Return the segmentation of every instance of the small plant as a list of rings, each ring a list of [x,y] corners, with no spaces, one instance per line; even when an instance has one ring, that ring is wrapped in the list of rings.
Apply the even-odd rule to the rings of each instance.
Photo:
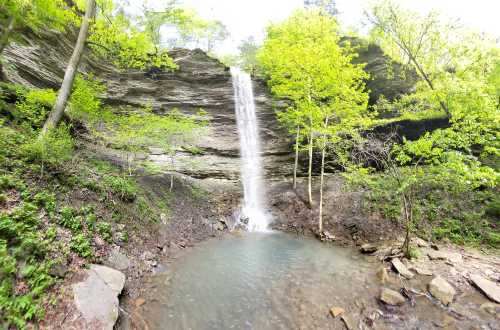
[[[111,225],[108,223],[105,222],[101,222],[97,224],[97,231],[100,235],[106,242],[111,243],[112,241],[112,234]]]
[[[136,199],[137,195],[138,189],[135,183],[130,179],[122,177],[108,175],[104,177],[104,182],[108,188],[122,200],[126,202],[132,202]]]
[[[40,207],[43,207],[50,214],[55,212],[56,210],[56,199],[54,194],[49,193],[45,191],[44,191],[37,193],[33,198],[34,202]]]
[[[78,234],[71,239],[70,247],[72,251],[76,252],[80,257],[88,259],[92,257],[93,255],[90,243],[88,238],[83,234]]]
[[[70,207],[63,207],[60,212],[60,218],[59,223],[66,228],[70,229],[74,232],[82,229],[82,219],[79,215],[78,217],[76,210]]]

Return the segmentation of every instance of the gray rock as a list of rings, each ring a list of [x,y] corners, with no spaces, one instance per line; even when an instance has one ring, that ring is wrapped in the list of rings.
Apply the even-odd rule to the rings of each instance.
[[[445,280],[441,277],[437,276],[429,283],[428,287],[429,291],[434,297],[440,301],[445,305],[450,304],[453,300],[456,293],[455,289]]]
[[[500,303],[500,286],[497,284],[479,275],[471,275],[470,278],[473,284],[477,287],[490,299],[498,303]]]
[[[372,244],[363,244],[360,249],[361,252],[365,254],[370,254],[375,252],[379,249],[378,248],[376,245]]]
[[[68,267],[68,265],[61,263],[55,263],[50,269],[49,274],[56,277],[63,278],[65,277],[69,270]]]
[[[457,263],[462,262],[462,258],[461,254],[452,252],[439,251],[433,250],[429,250],[427,253],[429,259],[434,260],[443,260],[448,261],[452,263]]]
[[[404,277],[408,279],[410,279],[414,277],[414,275],[410,270],[409,272],[408,268],[397,258],[391,260],[391,262],[396,271]]]
[[[121,253],[116,249],[115,249],[110,252],[106,264],[113,268],[118,270],[123,271],[129,268],[131,264],[130,260],[127,256]]]
[[[483,310],[488,313],[497,317],[498,318],[500,318],[500,304],[493,303],[489,302],[490,303],[485,303],[480,306],[480,309]]]
[[[380,298],[380,300],[386,304],[395,306],[404,304],[407,300],[398,292],[390,289],[384,288],[381,293]]]
[[[343,313],[341,316],[341,318],[345,325],[348,330],[353,330],[357,328],[356,326],[356,322],[354,321],[353,317],[347,314]]]
[[[434,274],[430,270],[422,266],[413,266],[412,268],[417,274],[427,276],[431,276]]]
[[[89,328],[98,329],[112,330],[118,317],[118,311],[119,303],[118,296],[122,290],[125,282],[125,275],[118,271],[104,266],[92,265],[90,269],[86,271],[87,276],[86,280],[73,285],[74,302],[83,319]]]
[[[422,239],[418,237],[416,237],[412,239],[412,243],[419,247],[428,247],[429,245],[429,243]]]

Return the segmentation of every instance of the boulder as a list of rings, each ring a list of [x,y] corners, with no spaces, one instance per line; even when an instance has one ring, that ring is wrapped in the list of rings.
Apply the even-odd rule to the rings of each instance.
[[[412,243],[419,247],[428,247],[429,245],[430,244],[426,241],[418,237],[416,237],[412,239]]]
[[[381,293],[380,298],[381,301],[388,305],[393,305],[393,306],[405,304],[406,300],[399,292],[390,289],[384,288]]]
[[[414,275],[410,270],[409,272],[408,268],[397,258],[391,260],[392,265],[396,270],[396,271],[404,277],[408,279],[410,279],[414,277]]]
[[[441,277],[437,276],[429,283],[428,287],[429,291],[434,297],[440,301],[445,305],[450,304],[453,300],[456,293],[455,289],[445,280]]]
[[[477,287],[490,299],[495,302],[500,303],[500,286],[492,281],[489,280],[479,275],[471,275],[470,278],[473,284]]]
[[[87,278],[83,281],[73,285],[74,302],[83,319],[89,328],[96,329],[107,329],[112,330],[118,317],[118,311],[119,303],[118,296],[122,290],[125,283],[125,275],[119,271],[103,266],[93,265],[86,272]]]
[[[489,303],[485,303],[480,306],[480,309],[498,318],[500,318],[500,304],[499,304],[488,302]]]
[[[123,271],[129,268],[131,264],[129,258],[125,255],[119,252],[117,249],[113,249],[109,254],[106,264],[113,268],[118,270]]]

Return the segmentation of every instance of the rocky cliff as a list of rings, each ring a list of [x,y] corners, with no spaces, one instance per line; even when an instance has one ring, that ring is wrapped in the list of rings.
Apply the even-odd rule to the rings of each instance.
[[[156,113],[166,113],[176,108],[184,113],[193,114],[202,109],[209,113],[210,121],[208,129],[196,139],[195,145],[202,151],[195,154],[178,149],[175,159],[175,171],[199,179],[207,178],[234,181],[239,178],[239,145],[234,108],[234,100],[231,76],[228,68],[200,50],[176,49],[170,53],[179,66],[179,70],[150,75],[140,70],[121,72],[109,64],[96,61],[90,54],[86,54],[80,68],[82,72],[92,73],[106,85],[107,89],[102,98],[104,104],[116,107],[121,106],[138,106],[151,105]],[[26,33],[22,42],[9,46],[5,51],[4,78],[9,81],[32,87],[57,89],[61,83],[66,64],[72,52],[73,38],[49,33],[40,37]],[[273,102],[263,82],[257,81],[254,84],[256,102],[261,129],[264,164],[267,175],[272,178],[291,174],[292,169],[291,142],[284,131],[280,128],[275,118]],[[371,101],[375,102],[382,94],[390,99],[412,90],[414,82],[403,82],[399,79],[389,79],[387,75],[387,60],[377,46],[359,47],[360,56],[359,60],[368,63],[366,69],[373,77],[368,83],[371,95]],[[153,148],[148,157],[160,165],[170,163],[170,159],[160,151]]]

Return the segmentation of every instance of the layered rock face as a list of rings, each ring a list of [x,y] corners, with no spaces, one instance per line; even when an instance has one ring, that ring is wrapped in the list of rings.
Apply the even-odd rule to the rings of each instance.
[[[171,55],[179,66],[179,70],[154,74],[137,71],[120,72],[108,64],[95,62],[90,56],[86,56],[80,66],[82,72],[92,73],[106,85],[107,89],[103,97],[103,103],[114,107],[125,106],[138,107],[151,105],[156,113],[167,113],[173,109],[177,109],[186,114],[194,114],[202,109],[209,114],[209,126],[195,138],[195,144],[202,152],[194,154],[178,149],[173,166],[175,171],[199,179],[210,178],[234,180],[239,179],[239,144],[234,107],[233,87],[229,69],[200,50],[177,49],[172,51]],[[27,34],[23,44],[13,44],[5,50],[4,76],[8,81],[32,87],[56,89],[60,86],[66,65],[71,54],[73,45],[70,39],[48,34],[41,38]],[[268,175],[274,176],[288,174],[290,170],[288,140],[279,127],[274,115],[271,99],[262,83],[256,83],[256,100],[263,139],[264,162]],[[171,168],[171,159],[161,151],[153,148],[149,156],[151,160]]]
[[[85,73],[92,73],[106,85],[107,89],[102,97],[103,103],[114,107],[127,106],[133,107],[152,106],[156,113],[165,113],[175,109],[187,114],[196,114],[201,108],[209,114],[209,126],[195,138],[194,144],[201,152],[192,153],[182,150],[177,150],[173,163],[171,158],[158,149],[152,148],[149,158],[157,163],[175,171],[199,179],[212,179],[236,181],[239,177],[239,143],[234,106],[233,86],[229,69],[217,60],[209,57],[201,50],[172,50],[171,55],[179,66],[179,70],[154,74],[136,70],[123,72],[118,70],[108,63],[97,62],[92,56],[86,55],[80,66],[80,70]],[[12,44],[5,51],[4,79],[31,87],[59,89],[67,63],[72,53],[74,36],[65,36],[49,34],[38,36],[26,32],[22,44]],[[288,135],[278,124],[275,114],[275,106],[263,81],[254,81],[255,96],[262,140],[263,162],[268,178],[274,178],[292,174],[293,154],[292,142]],[[404,82],[396,78],[391,80],[387,76],[387,62],[380,48],[374,47],[360,48],[360,61],[368,63],[366,68],[374,78],[367,83],[371,93],[371,102],[376,101],[382,94],[391,99],[412,90],[414,82]]]

